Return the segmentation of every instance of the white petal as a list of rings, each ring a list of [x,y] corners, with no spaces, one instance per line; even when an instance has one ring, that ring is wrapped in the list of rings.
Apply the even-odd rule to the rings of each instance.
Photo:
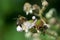
[[[51,18],[52,16],[52,14],[51,13],[47,13],[46,16],[46,18]]]
[[[47,1],[43,1],[42,4],[43,6],[47,6],[48,4],[48,2]]]
[[[23,30],[22,29],[20,26],[16,26],[18,27],[16,28],[18,32]]]
[[[37,20],[36,20],[30,25],[29,29],[30,28],[34,27]]]

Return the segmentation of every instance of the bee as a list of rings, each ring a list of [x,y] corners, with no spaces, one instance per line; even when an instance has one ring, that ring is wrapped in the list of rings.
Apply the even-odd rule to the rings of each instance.
[[[22,31],[29,32],[29,31],[32,32],[28,29],[32,29],[35,25],[35,22],[38,20],[35,20],[31,22],[24,17],[22,15],[20,18],[19,16],[18,27],[19,25],[21,30],[22,28]],[[18,28],[19,30],[19,27]]]
[[[17,19],[17,31],[24,31],[22,30],[26,28],[25,27],[23,28],[22,24],[26,21],[28,20],[24,17],[22,16],[18,16],[20,17]]]

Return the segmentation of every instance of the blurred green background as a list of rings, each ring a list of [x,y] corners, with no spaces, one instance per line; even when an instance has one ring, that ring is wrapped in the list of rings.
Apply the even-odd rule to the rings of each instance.
[[[24,36],[25,33],[23,32],[17,32],[16,29],[16,19],[19,14],[23,15],[24,17],[23,12],[23,6],[25,2],[28,2],[32,4],[37,4],[41,6],[41,2],[40,4],[41,0],[0,0],[0,40],[27,40]],[[60,5],[59,7],[60,3],[60,0],[47,0],[49,4],[49,5],[45,12],[46,12],[51,8],[55,8],[57,11],[57,15],[59,20],[60,18]],[[58,35],[60,33],[59,29],[58,32],[59,30]]]

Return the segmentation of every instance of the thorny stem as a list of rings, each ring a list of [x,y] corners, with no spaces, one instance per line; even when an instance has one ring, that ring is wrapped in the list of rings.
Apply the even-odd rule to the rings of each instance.
[[[46,22],[44,20],[42,15],[46,8],[45,6],[42,6],[42,9],[39,9],[39,13],[38,16],[40,17],[44,24],[46,24]],[[43,1],[46,1],[46,0],[43,0]],[[41,0],[42,1],[42,0]]]
[[[39,16],[45,25],[47,23],[45,22],[42,15],[44,10],[45,10],[45,7],[40,10],[39,11]]]

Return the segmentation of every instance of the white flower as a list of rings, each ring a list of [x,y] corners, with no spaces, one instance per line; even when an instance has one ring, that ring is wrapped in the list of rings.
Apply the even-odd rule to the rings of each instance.
[[[53,17],[53,14],[56,14],[56,9],[54,8],[50,9],[46,14],[46,18],[50,18]]]
[[[48,6],[48,2],[44,0],[42,3],[43,6]]]
[[[22,29],[26,31],[24,32],[28,32],[29,28],[30,30],[31,23],[27,21],[22,24],[25,26],[21,26],[24,28]]]
[[[32,11],[31,4],[29,3],[25,3],[24,6],[23,10],[26,12],[26,15],[30,14],[28,13],[32,13]]]
[[[46,16],[46,18],[51,18],[52,16],[52,14],[51,13],[47,13]]]
[[[32,14],[33,12],[31,8],[29,11],[26,11],[26,15],[30,14],[28,13]]]
[[[27,21],[22,24],[26,26],[26,29],[30,29],[29,28],[31,24],[31,23]]]
[[[18,25],[16,29],[18,32],[23,30],[22,29],[20,26],[19,26]]]
[[[49,10],[48,14],[47,12],[46,14],[46,18],[51,18],[53,14],[53,10],[51,10],[53,9]]]
[[[29,11],[31,7],[31,4],[29,3],[25,3],[23,8],[25,12],[26,11]]]
[[[34,4],[32,9],[34,10],[38,9],[39,10],[40,9],[39,5],[35,4]]]

